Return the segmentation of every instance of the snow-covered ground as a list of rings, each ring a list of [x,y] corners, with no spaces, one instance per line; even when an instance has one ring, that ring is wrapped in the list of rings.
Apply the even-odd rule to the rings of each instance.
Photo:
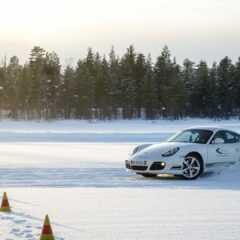
[[[4,121],[0,122],[0,194],[7,190],[12,208],[12,213],[0,213],[0,240],[35,240],[39,239],[44,217],[47,212],[50,216],[54,232],[57,240],[118,239],[171,239],[210,239],[217,240],[240,239],[240,166],[233,166],[223,173],[206,175],[195,181],[185,181],[176,177],[164,176],[153,179],[146,179],[140,176],[133,175],[124,170],[124,161],[127,157],[130,150],[139,142],[156,142],[161,141],[177,131],[188,126],[207,125],[218,125],[240,131],[240,123],[236,120],[215,122],[207,120],[159,121],[140,121],[92,122],[80,121],[34,122],[18,122]]]
[[[239,190],[216,188],[215,189],[183,187],[177,189],[174,185],[167,188],[156,187],[152,188],[132,188],[128,189],[124,188],[72,188],[68,189],[48,188],[44,189],[40,188],[31,188],[9,189],[9,193],[11,198],[11,202],[14,207],[13,212],[9,214],[0,213],[1,230],[0,231],[0,239],[7,239],[38,240],[45,212],[49,213],[52,223],[52,227],[57,239],[71,239],[75,240],[100,239],[104,240],[127,239],[131,240],[142,239],[175,239],[190,240],[195,239],[228,240],[233,239],[238,240],[240,235],[240,228],[239,201],[240,197]]]

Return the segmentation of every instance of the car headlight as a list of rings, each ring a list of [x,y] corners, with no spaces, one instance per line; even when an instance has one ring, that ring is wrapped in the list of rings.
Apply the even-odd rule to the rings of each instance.
[[[138,146],[134,148],[131,155],[134,155],[138,150]]]
[[[177,148],[174,148],[170,150],[163,154],[162,155],[163,157],[167,157],[172,156],[178,152],[180,148],[179,147],[175,147]]]

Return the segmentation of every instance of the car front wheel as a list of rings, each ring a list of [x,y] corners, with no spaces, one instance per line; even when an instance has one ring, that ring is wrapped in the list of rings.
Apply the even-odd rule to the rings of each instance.
[[[182,175],[184,179],[192,180],[198,178],[201,174],[203,171],[203,162],[201,158],[197,155],[193,154],[188,154],[184,159],[182,166]]]

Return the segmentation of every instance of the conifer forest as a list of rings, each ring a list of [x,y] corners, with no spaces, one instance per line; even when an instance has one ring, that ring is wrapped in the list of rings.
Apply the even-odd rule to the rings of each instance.
[[[185,117],[227,118],[240,116],[240,57],[235,63],[226,56],[218,62],[214,62],[210,67],[204,59],[196,63],[186,58],[180,65],[172,55],[170,51],[166,45],[155,60],[150,55],[146,56],[136,51],[131,44],[122,57],[117,56],[113,48],[107,56],[98,53],[89,48],[85,58],[78,60],[76,67],[69,64],[61,68],[59,56],[54,52],[48,52],[41,47],[35,46],[30,53],[29,60],[24,64],[20,64],[17,56],[13,56],[7,61],[2,60],[0,67],[0,106],[1,118],[20,119],[25,119],[29,120],[40,119],[52,120],[57,119],[97,119],[101,120],[116,119],[131,119],[135,118],[150,119],[177,119]]]

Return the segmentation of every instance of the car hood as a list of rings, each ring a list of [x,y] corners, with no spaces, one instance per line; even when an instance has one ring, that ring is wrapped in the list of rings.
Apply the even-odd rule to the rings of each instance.
[[[162,143],[150,145],[149,147],[144,148],[144,149],[139,151],[136,155],[146,155],[144,156],[150,155],[161,154],[165,153],[170,150],[176,147],[179,147],[181,150],[181,148],[193,145],[197,145],[195,143],[191,143],[173,142],[162,142]]]

